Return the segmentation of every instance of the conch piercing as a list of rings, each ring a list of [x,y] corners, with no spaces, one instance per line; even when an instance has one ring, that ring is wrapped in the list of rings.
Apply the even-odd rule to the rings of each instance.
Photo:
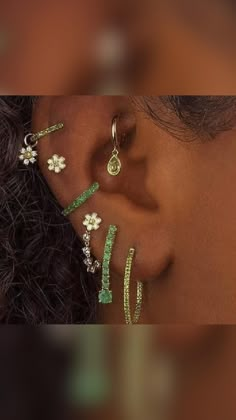
[[[94,230],[98,230],[102,221],[103,220],[99,217],[98,217],[97,213],[93,213],[91,214],[87,214],[84,219],[83,224],[86,228],[86,232],[83,236],[83,241],[84,239],[85,246],[82,250],[86,258],[84,259],[84,263],[87,267],[87,272],[94,274],[101,266],[101,265],[97,260],[93,260],[91,256],[91,249],[90,245],[91,237],[91,231]]]
[[[112,123],[111,132],[112,130],[112,137],[113,147],[112,156],[109,161],[107,165],[107,169],[108,173],[112,176],[116,176],[120,173],[121,169],[121,162],[118,156],[119,154],[119,149],[117,129],[117,122],[118,118],[117,116],[113,118]]]
[[[105,243],[104,252],[104,254],[102,266],[102,287],[99,293],[99,303],[105,304],[109,304],[112,303],[112,292],[110,289],[110,264],[114,243],[116,238],[117,228],[115,225],[110,225],[109,228]]]
[[[99,187],[100,187],[98,182],[95,182],[85,191],[71,203],[68,207],[64,209],[62,213],[64,216],[68,216],[69,215],[84,204],[87,200],[91,198],[96,191],[98,191]]]
[[[37,161],[37,151],[33,149],[35,149],[38,143],[38,140],[53,132],[57,131],[63,128],[65,124],[61,123],[59,123],[52,126],[38,132],[34,134],[30,133],[26,135],[24,139],[24,145],[26,146],[21,148],[19,156],[19,160],[23,162],[24,165],[28,166],[30,163],[33,164]]]
[[[140,317],[142,304],[143,287],[143,283],[141,282],[137,282],[137,297],[135,310],[133,318],[132,318],[131,314],[130,303],[130,280],[133,261],[133,259],[135,254],[135,250],[136,249],[132,248],[129,251],[128,256],[126,262],[125,270],[124,283],[124,308],[125,320],[126,324],[134,324],[138,323]]]
[[[48,167],[49,171],[54,171],[55,173],[59,173],[66,168],[65,157],[60,156],[56,154],[54,154],[49,160],[48,158],[47,164],[48,162]]]

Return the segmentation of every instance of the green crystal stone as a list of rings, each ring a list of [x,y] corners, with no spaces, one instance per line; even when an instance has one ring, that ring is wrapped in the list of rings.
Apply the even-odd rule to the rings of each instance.
[[[112,303],[112,291],[111,291],[107,289],[104,289],[99,292],[99,303],[105,304],[109,304]]]

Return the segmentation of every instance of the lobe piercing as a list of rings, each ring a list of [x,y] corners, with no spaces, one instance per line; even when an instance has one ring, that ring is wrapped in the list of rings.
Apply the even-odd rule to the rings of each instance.
[[[98,217],[97,213],[93,213],[91,214],[87,214],[83,222],[83,225],[86,226],[86,232],[83,236],[83,241],[84,239],[85,246],[82,250],[86,258],[84,259],[84,263],[87,267],[87,272],[93,273],[94,274],[101,266],[101,264],[96,260],[93,261],[93,259],[91,256],[91,249],[90,245],[91,237],[91,231],[94,230],[98,230],[102,221],[103,220],[99,217]]]
[[[99,303],[106,304],[112,303],[112,292],[110,289],[110,262],[112,254],[112,252],[115,240],[116,239],[117,227],[113,225],[110,225],[106,239],[105,244],[104,250],[104,254],[102,268],[102,287],[99,293]]]
[[[143,284],[143,283],[138,281],[137,284],[137,297],[135,310],[133,318],[133,320],[131,316],[130,301],[130,280],[133,261],[133,259],[135,254],[135,250],[136,249],[132,248],[129,251],[128,256],[126,262],[125,270],[124,283],[124,308],[125,320],[126,324],[134,324],[138,323],[140,317],[142,304]]]

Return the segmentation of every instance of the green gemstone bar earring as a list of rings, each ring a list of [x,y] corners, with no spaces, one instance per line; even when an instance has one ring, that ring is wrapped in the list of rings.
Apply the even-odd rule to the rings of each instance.
[[[62,213],[64,216],[68,216],[69,215],[85,203],[99,188],[100,187],[98,182],[94,182],[96,183],[92,184],[90,188],[89,188],[85,191],[77,198],[66,208],[64,209]]]
[[[114,243],[116,238],[117,228],[115,225],[110,225],[109,228],[105,243],[104,252],[103,262],[102,267],[102,288],[99,293],[99,303],[106,304],[112,303],[112,292],[110,289],[110,264]]]

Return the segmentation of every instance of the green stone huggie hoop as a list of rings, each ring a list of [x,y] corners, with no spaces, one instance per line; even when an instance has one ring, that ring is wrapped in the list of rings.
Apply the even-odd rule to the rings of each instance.
[[[102,267],[102,288],[99,293],[99,303],[106,304],[112,303],[112,292],[110,289],[110,264],[114,243],[116,238],[117,228],[115,225],[110,225],[109,228],[105,243],[104,252],[103,262]]]
[[[68,216],[69,215],[84,204],[88,199],[92,197],[92,196],[100,187],[98,182],[96,182],[93,184],[85,191],[71,203],[68,207],[64,209],[62,213],[64,216]]]

